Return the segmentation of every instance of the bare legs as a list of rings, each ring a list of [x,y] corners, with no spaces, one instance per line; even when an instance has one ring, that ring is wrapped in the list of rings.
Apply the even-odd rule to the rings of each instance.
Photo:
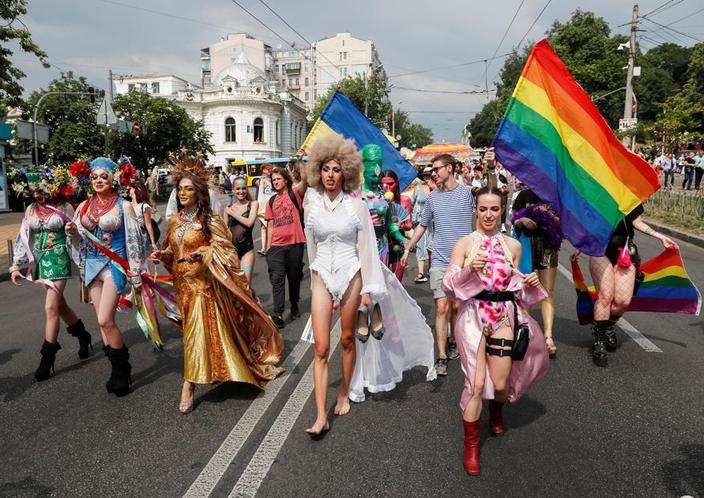
[[[553,339],[553,328],[555,311],[554,304],[554,288],[557,271],[556,267],[553,268],[543,269],[537,271],[539,279],[541,284],[547,292],[547,297],[541,303],[541,312],[545,337],[549,354],[554,357],[556,349]]]
[[[482,409],[482,398],[486,377],[487,366],[488,366],[489,374],[494,387],[494,397],[495,401],[502,403],[506,401],[508,393],[510,370],[511,372],[512,361],[509,356],[504,357],[490,356],[486,355],[486,340],[482,338],[477,351],[477,358],[475,378],[472,384],[472,396],[467,404],[463,413],[463,420],[470,422],[477,421],[480,417]],[[503,327],[492,334],[492,338],[498,338],[513,339],[513,331],[508,327]],[[498,349],[510,349],[507,347],[491,346]]]
[[[254,266],[255,262],[255,255],[254,250],[250,250],[240,258],[240,267],[245,274],[248,284],[251,284],[251,280]]]
[[[450,317],[450,309],[451,305],[447,298],[445,297],[435,299],[435,321],[436,339],[438,351],[438,356],[441,358],[447,358],[446,349],[448,334],[448,321]]]
[[[317,415],[314,424],[305,431],[309,434],[316,435],[329,429],[327,417],[327,400],[329,360],[333,299],[317,273],[313,270],[312,277],[311,316],[315,343],[314,370],[313,369],[315,399]],[[361,278],[358,272],[350,283],[340,305],[341,323],[342,365],[342,381],[339,388],[334,413],[338,415],[346,415],[350,409],[348,393],[355,362],[355,333],[357,313],[360,304]]]
[[[261,250],[260,250],[262,253],[266,251],[267,237],[267,229],[266,225],[263,221],[262,223],[263,218],[260,218],[260,226],[261,246]]]
[[[46,290],[45,307],[45,341],[52,343],[57,343],[60,326],[61,319],[68,325],[73,325],[78,321],[78,317],[68,305],[63,295],[64,290],[67,284],[67,280],[59,280],[54,282],[58,291]]]
[[[90,284],[89,289],[90,297],[95,309],[99,327],[104,343],[114,349],[122,349],[124,346],[122,335],[115,322],[116,307],[118,303],[119,297],[112,278],[107,278],[103,281],[95,281]]]

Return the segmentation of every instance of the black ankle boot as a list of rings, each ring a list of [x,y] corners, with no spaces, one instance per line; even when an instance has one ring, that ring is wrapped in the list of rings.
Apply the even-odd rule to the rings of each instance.
[[[106,385],[107,392],[114,394],[119,397],[127,395],[130,389],[131,379],[131,366],[129,362],[129,356],[128,349],[125,345],[122,349],[114,349],[108,346],[108,357],[111,363],[112,368],[110,377]]]
[[[80,359],[85,359],[89,357],[93,348],[92,343],[92,338],[85,328],[83,323],[80,319],[73,325],[67,326],[67,332],[78,339],[79,345],[78,355]]]
[[[595,321],[593,324],[593,329],[592,333],[593,337],[592,354],[593,362],[598,366],[603,367],[607,367],[608,357],[605,342],[605,334],[601,321]]]
[[[604,321],[605,345],[608,351],[615,351],[619,347],[620,343],[615,331],[615,326],[620,317],[615,316],[611,316],[608,320]]]
[[[58,342],[56,343],[51,343],[45,340],[40,351],[42,357],[39,365],[35,372],[35,379],[39,382],[49,379],[55,373],[54,366],[56,353],[61,347]]]
[[[104,344],[102,347],[103,353],[104,351],[104,356],[107,357],[109,356],[109,352],[110,348],[109,346]]]

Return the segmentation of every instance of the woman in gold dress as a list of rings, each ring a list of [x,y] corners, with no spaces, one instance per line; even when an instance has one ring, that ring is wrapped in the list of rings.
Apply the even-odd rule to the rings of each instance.
[[[266,312],[260,307],[249,288],[244,272],[240,270],[239,261],[228,230],[222,219],[211,211],[208,190],[208,176],[200,159],[191,158],[178,161],[173,169],[179,207],[178,214],[170,218],[163,250],[152,252],[151,259],[156,262],[162,262],[175,278],[174,287],[183,322],[184,358],[184,381],[179,409],[183,414],[192,411],[195,385],[227,381],[246,382],[263,389],[265,383],[280,374],[282,370],[277,367],[283,350],[283,338]]]

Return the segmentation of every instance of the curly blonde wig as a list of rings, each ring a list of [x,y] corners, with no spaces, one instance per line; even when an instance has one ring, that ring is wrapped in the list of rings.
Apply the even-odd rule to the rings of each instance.
[[[319,191],[323,190],[321,179],[321,167],[330,160],[334,160],[341,166],[343,174],[343,184],[342,188],[345,193],[349,193],[359,188],[362,176],[362,157],[353,140],[345,139],[337,134],[329,137],[321,138],[314,142],[310,148],[306,167],[307,179],[309,186]]]

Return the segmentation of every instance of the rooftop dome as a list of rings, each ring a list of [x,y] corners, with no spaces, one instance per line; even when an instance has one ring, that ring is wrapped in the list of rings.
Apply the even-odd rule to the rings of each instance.
[[[265,72],[260,69],[249,62],[244,53],[240,53],[240,54],[231,66],[229,66],[218,73],[214,80],[216,84],[222,83],[229,80],[236,80],[239,86],[244,86],[254,81],[265,81],[267,80]]]

